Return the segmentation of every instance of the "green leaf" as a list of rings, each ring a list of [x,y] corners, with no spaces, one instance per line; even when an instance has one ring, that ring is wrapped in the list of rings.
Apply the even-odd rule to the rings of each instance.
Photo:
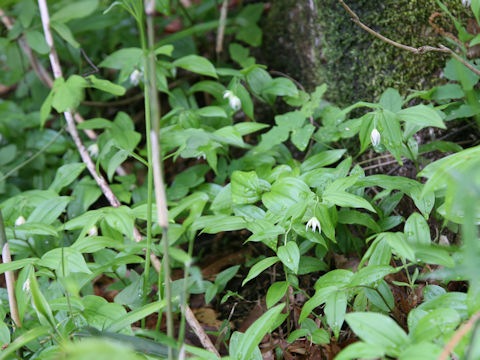
[[[412,261],[416,261],[414,248],[412,248],[406,240],[405,235],[399,232],[394,233],[388,232],[386,233],[382,233],[383,237],[387,240],[388,243],[397,255],[403,257]]]
[[[402,136],[403,136],[399,122],[396,114],[388,110],[381,111],[377,111],[375,117],[377,121],[377,126],[382,138],[382,142],[400,164],[403,164],[401,159],[402,143]],[[398,114],[402,113],[400,111]]]
[[[52,190],[58,193],[65,187],[71,184],[82,172],[85,168],[85,163],[71,163],[62,166],[57,170],[55,178],[51,185],[50,184],[49,190]]]
[[[404,109],[397,113],[397,118],[402,121],[405,121],[408,128],[404,134],[404,138],[408,138],[418,131],[426,127],[435,127],[444,129],[446,128],[440,116],[433,108],[422,105],[415,106]]]
[[[406,238],[409,244],[413,246],[418,245],[424,245],[428,246],[431,242],[430,233],[429,227],[424,217],[417,213],[413,213],[406,221],[404,230]]]
[[[32,304],[36,312],[38,317],[41,324],[45,326],[50,326],[52,329],[56,327],[56,322],[49,305],[46,299],[41,291],[34,271],[31,271],[29,278],[29,284],[30,290],[32,297]]]
[[[260,199],[261,189],[260,184],[260,180],[257,175],[255,171],[247,172],[237,171],[233,171],[231,178],[231,182],[232,200],[233,204],[239,205],[246,204],[252,204],[256,202]]]
[[[351,280],[350,286],[352,287],[372,285],[372,283],[375,287],[375,283],[382,279],[387,275],[388,275],[399,271],[391,266],[377,265],[369,265],[361,269],[355,273]]]
[[[51,21],[56,21],[65,23],[73,19],[85,18],[90,15],[95,11],[98,6],[99,2],[98,0],[85,0],[81,1],[76,1],[72,3],[69,3],[61,8],[51,15]]]
[[[35,235],[47,235],[57,237],[58,235],[57,231],[52,226],[40,223],[26,223],[15,228],[15,234],[20,237],[23,237]]]
[[[326,300],[326,304],[324,310],[328,324],[331,328],[336,338],[338,339],[339,333],[344,321],[346,311],[347,303],[347,295],[345,291],[335,291],[328,296]]]
[[[284,265],[286,266],[296,274],[298,272],[298,268],[300,260],[300,252],[297,244],[293,241],[289,241],[286,245],[279,247],[277,251],[277,255]]]
[[[155,49],[154,54],[158,56],[159,55],[164,55],[171,56],[174,49],[174,46],[170,44],[168,44],[159,47]]]
[[[377,346],[360,341],[352,344],[344,348],[335,358],[335,360],[350,360],[362,358],[363,359],[373,359],[382,358],[385,353],[384,347]]]
[[[0,274],[2,274],[8,271],[12,271],[17,270],[23,268],[28,265],[36,263],[39,259],[34,257],[23,259],[0,264]]]
[[[123,48],[111,54],[100,63],[98,67],[104,67],[116,69],[120,70],[123,69],[130,69],[130,72],[132,72],[137,64],[141,61],[143,52],[141,48]]]
[[[356,224],[365,226],[375,232],[380,232],[381,230],[377,223],[374,221],[370,215],[355,210],[345,209],[341,209],[338,213],[338,223],[345,224]]]
[[[294,97],[298,95],[298,90],[294,83],[289,79],[281,77],[280,78],[276,78],[271,81],[263,90],[263,92],[277,96],[289,96]]]
[[[126,90],[124,87],[106,80],[102,79],[98,79],[93,75],[91,75],[86,78],[90,83],[90,87],[92,87],[108,93],[112,94],[116,96],[122,96],[125,94]]]
[[[218,101],[222,101],[224,93],[226,90],[225,86],[215,81],[209,80],[203,80],[205,81],[201,81],[197,82],[189,89],[188,94],[192,94],[196,92],[206,92],[214,96]]]
[[[310,330],[305,328],[301,328],[303,329],[298,329],[291,332],[287,339],[287,340],[288,343],[292,343],[298,339],[304,337],[308,337],[306,336],[310,335]]]
[[[437,360],[442,352],[442,347],[438,345],[432,343],[426,342],[422,342],[420,343],[411,345],[401,353],[398,359],[401,360]]]
[[[302,255],[300,261],[298,272],[298,275],[303,275],[314,272],[323,271],[327,271],[328,269],[328,265],[323,261],[313,257]]]
[[[298,111],[294,111],[283,114],[275,116],[275,123],[280,127],[287,128],[285,129],[292,130],[296,130],[300,128],[304,125],[306,118],[306,117],[302,112]]]
[[[30,30],[32,31],[27,31],[26,35],[26,39],[29,46],[38,53],[41,54],[48,54],[50,50],[50,48],[46,42],[43,34],[36,30]]]
[[[413,333],[413,337],[416,342],[425,341],[429,341],[449,335],[460,323],[461,319],[457,311],[449,308],[439,308],[433,310],[420,319]]]
[[[450,256],[447,248],[440,246],[435,246],[433,244],[427,247],[420,247],[418,244],[415,249],[415,253],[416,261],[418,261],[429,264],[436,264],[441,265],[447,267],[452,267],[455,265],[455,261],[453,260],[452,256]]]
[[[272,323],[275,323],[285,305],[286,304],[279,304],[265,313],[259,318],[249,327],[240,341],[235,354],[231,354],[237,359],[242,360],[250,360],[254,350],[259,344],[265,334],[273,330],[272,327]]]
[[[80,46],[80,45],[76,40],[71,31],[69,27],[63,23],[53,21],[51,24],[52,28],[68,43],[77,50]]]
[[[266,302],[267,308],[269,308],[276,304],[277,302],[281,300],[284,295],[285,295],[288,288],[288,283],[285,281],[279,281],[281,282],[276,282],[270,286],[267,292],[266,298]]]
[[[138,309],[131,311],[127,315],[123,316],[119,319],[112,325],[105,330],[112,332],[117,332],[134,323],[140,320],[145,318],[152,313],[157,312],[163,309],[166,305],[166,301],[162,300],[145,305]]]
[[[346,207],[363,208],[375,212],[375,211],[371,204],[366,200],[356,195],[351,194],[344,191],[327,191],[322,195],[323,201],[331,203],[340,206]]]
[[[216,106],[208,106],[199,109],[196,111],[198,115],[205,117],[218,117],[227,118],[227,114],[226,114],[225,110],[220,107]]]
[[[274,257],[269,257],[262,260],[253,265],[249,271],[248,275],[247,276],[242,283],[243,287],[247,282],[256,277],[262,272],[280,260],[277,256],[272,256]]]
[[[54,199],[49,199],[44,201],[37,206],[27,219],[27,223],[41,223],[45,225],[51,225],[63,212],[70,201],[70,197],[62,196],[64,197],[58,197]]]
[[[316,290],[315,294],[304,304],[299,318],[300,323],[309,316],[314,309],[319,306],[323,304],[333,292],[337,291],[337,286],[328,286],[320,289]]]
[[[180,67],[186,70],[196,73],[216,78],[218,77],[216,73],[215,68],[211,62],[205,58],[195,55],[190,55],[180,58],[173,62],[172,66]]]
[[[305,173],[309,171],[327,166],[335,163],[340,160],[343,155],[345,154],[346,150],[344,149],[340,149],[336,150],[329,150],[321,152],[315,155],[311,156],[300,165],[301,173]]]
[[[40,340],[43,336],[48,334],[51,329],[45,326],[40,326],[29,330],[17,338],[3,350],[0,354],[0,359],[7,359],[11,353],[15,353],[19,349],[25,346],[29,343],[35,340]]]
[[[346,314],[345,318],[350,327],[358,337],[368,344],[384,350],[386,354],[396,358],[399,355],[404,347],[408,344],[409,340],[407,334],[390,317],[376,313],[371,313],[358,312]]]
[[[64,112],[68,110],[73,110],[77,108],[80,103],[84,98],[84,88],[88,86],[88,82],[82,77],[77,75],[71,75],[66,82],[63,78],[57,78],[55,81],[52,89],[54,93],[52,101],[52,107],[58,112]]]
[[[384,109],[391,111],[395,113],[400,111],[402,106],[402,98],[397,90],[392,88],[388,88],[388,89],[384,91],[380,98],[379,103]]]
[[[292,142],[300,151],[304,151],[307,147],[310,141],[310,139],[315,129],[314,125],[308,124],[302,128],[297,130],[293,130],[291,137]]]
[[[88,267],[81,253],[77,250],[71,247],[64,248],[57,248],[49,251],[43,255],[41,259],[37,262],[39,266],[44,266],[57,271],[59,275],[64,276],[68,276],[72,272],[79,272],[88,274],[92,273]]]
[[[230,216],[223,214],[218,215],[213,215],[203,216],[195,220],[192,226],[192,230],[204,229],[201,232],[213,234],[224,231],[232,231],[244,229],[248,223],[241,217],[234,216]]]

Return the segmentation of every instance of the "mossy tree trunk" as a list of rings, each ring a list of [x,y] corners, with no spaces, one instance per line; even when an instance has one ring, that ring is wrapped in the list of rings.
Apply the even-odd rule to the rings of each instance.
[[[266,61],[270,68],[285,72],[300,81],[309,90],[322,83],[328,83],[327,98],[333,102],[342,105],[350,104],[358,100],[375,101],[387,87],[393,87],[404,93],[411,89],[419,90],[442,82],[441,70],[449,56],[438,53],[429,53],[418,55],[396,48],[371,35],[352,22],[349,15],[337,0],[276,0],[271,3],[271,8],[264,25],[264,40],[263,51]],[[415,47],[426,45],[436,46],[441,43],[452,47],[442,36],[436,33],[429,23],[429,18],[435,11],[442,12],[435,0],[346,0],[347,4],[358,14],[362,22],[381,34],[398,42]],[[463,18],[469,17],[468,11],[459,0],[442,0],[455,16]],[[454,28],[446,15],[436,19],[446,31],[456,34]]]

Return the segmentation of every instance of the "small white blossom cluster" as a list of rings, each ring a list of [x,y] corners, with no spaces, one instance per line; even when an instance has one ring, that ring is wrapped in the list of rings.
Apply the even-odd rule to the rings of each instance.
[[[370,137],[372,145],[375,147],[379,145],[380,145],[381,141],[381,136],[379,131],[375,128],[374,128],[371,133]]]
[[[232,91],[228,90],[226,90],[223,97],[227,99],[228,99],[230,107],[234,110],[237,111],[241,108],[241,101]]]
[[[318,219],[314,216],[307,222],[305,229],[308,230],[308,228],[311,228],[314,233],[318,227],[318,232],[321,233],[321,225]]]
[[[95,143],[88,146],[87,150],[91,157],[93,158],[97,158],[99,152],[99,148],[97,144]]]

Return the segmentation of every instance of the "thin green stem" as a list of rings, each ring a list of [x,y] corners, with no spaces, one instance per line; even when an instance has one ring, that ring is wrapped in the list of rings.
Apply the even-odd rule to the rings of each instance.
[[[61,136],[65,129],[66,128],[62,128],[47,144],[31,157],[22,163],[12,169],[0,179],[0,182],[4,181],[16,172],[27,165],[34,160],[44,152]]]
[[[151,130],[151,120],[149,90],[147,85],[144,90],[145,118],[147,153],[147,166],[148,168],[147,175],[147,243],[145,253],[145,267],[144,271],[142,293],[143,299],[143,303],[146,304],[148,295],[148,288],[150,273],[150,262],[152,238],[152,220],[153,196],[153,187],[152,154],[151,140],[149,135]],[[148,46],[145,34],[144,23],[142,13],[141,11],[136,18],[138,23],[142,49],[144,54],[145,63],[148,55]],[[145,66],[146,78],[148,79],[152,76]],[[145,319],[142,319],[141,324],[143,329],[145,326]]]

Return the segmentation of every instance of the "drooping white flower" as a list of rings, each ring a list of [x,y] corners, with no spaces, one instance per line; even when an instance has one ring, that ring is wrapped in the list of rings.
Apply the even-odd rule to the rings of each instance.
[[[462,4],[466,7],[470,6],[471,2],[471,0],[462,0]]]
[[[30,291],[30,279],[27,279],[23,284],[22,289],[25,293],[29,293]]]
[[[88,235],[91,236],[97,236],[98,234],[98,230],[97,226],[94,225],[93,228],[92,226],[88,232]]]
[[[318,229],[319,234],[321,231],[321,226],[319,221],[314,215],[307,223],[305,229],[308,230],[308,228],[311,228],[314,233],[318,227]]]
[[[15,221],[15,226],[19,226],[24,224],[26,223],[26,219],[22,216],[19,216]]]
[[[130,75],[129,79],[131,84],[134,86],[136,86],[138,85],[140,80],[142,76],[142,72],[137,69],[135,69]]]
[[[230,107],[234,110],[237,111],[241,108],[241,101],[232,91],[228,90],[226,90],[223,97],[228,99]]]
[[[88,146],[87,150],[90,155],[92,158],[96,158],[97,157],[99,152],[99,148],[97,144],[95,143]]]
[[[375,128],[374,128],[371,133],[370,137],[372,145],[375,147],[379,145],[380,145],[381,141],[381,136],[379,131]]]

